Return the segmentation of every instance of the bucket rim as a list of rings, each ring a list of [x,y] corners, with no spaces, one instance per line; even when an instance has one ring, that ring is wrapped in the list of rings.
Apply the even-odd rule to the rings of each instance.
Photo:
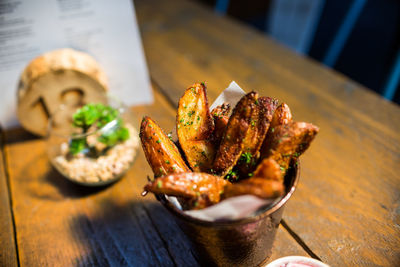
[[[286,190],[286,194],[278,200],[273,202],[272,205],[268,205],[265,210],[260,213],[244,218],[232,220],[208,221],[193,217],[183,212],[177,208],[170,202],[166,199],[165,195],[156,195],[156,197],[162,204],[170,213],[184,221],[187,221],[199,225],[213,227],[231,226],[234,225],[246,224],[258,221],[272,214],[284,206],[291,197],[295,191],[297,187],[299,181],[300,175],[300,163],[298,159],[296,161],[292,161],[288,172],[285,177],[285,184],[287,179],[292,178],[290,182],[290,187]],[[286,178],[289,176],[291,178]]]

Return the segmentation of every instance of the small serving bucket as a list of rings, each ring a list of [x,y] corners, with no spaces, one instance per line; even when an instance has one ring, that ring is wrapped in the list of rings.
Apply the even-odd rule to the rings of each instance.
[[[270,256],[273,243],[282,215],[284,206],[294,192],[299,180],[299,165],[296,163],[291,165],[285,177],[285,183],[286,191],[284,196],[277,201],[261,209],[253,216],[237,220],[211,222],[192,217],[186,214],[177,208],[163,196],[157,196],[162,204],[173,214],[182,230],[190,239],[197,251],[200,262],[206,266],[258,266],[264,263]]]

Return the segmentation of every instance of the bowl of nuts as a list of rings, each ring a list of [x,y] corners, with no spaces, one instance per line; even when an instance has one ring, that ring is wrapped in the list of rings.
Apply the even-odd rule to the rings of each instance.
[[[47,137],[47,151],[51,164],[65,177],[75,183],[87,186],[102,186],[113,182],[121,178],[126,171],[130,168],[134,161],[139,143],[137,130],[134,128],[135,121],[133,116],[129,109],[120,102],[114,98],[108,97],[107,103],[91,103],[79,106],[65,105],[60,106],[58,110],[53,113],[49,121]]]

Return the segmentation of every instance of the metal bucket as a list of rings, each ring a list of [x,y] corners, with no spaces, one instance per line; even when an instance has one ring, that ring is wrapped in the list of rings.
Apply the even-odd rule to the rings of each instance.
[[[199,257],[199,261],[206,266],[258,266],[264,263],[270,256],[273,243],[282,215],[284,206],[294,192],[299,180],[299,168],[298,164],[292,164],[285,177],[286,193],[280,200],[262,210],[253,216],[238,220],[230,221],[223,221],[211,222],[191,217],[182,212],[173,205],[163,196],[159,196],[159,199],[166,208],[173,214],[182,230],[190,239],[197,251]]]

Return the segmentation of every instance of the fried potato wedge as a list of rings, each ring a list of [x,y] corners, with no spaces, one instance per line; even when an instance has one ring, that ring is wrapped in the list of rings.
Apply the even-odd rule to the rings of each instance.
[[[256,100],[255,112],[253,112],[250,123],[250,127],[242,144],[243,150],[238,162],[237,166],[241,177],[247,177],[255,168],[258,161],[260,148],[264,140],[266,135],[275,110],[277,105],[277,100],[267,97],[261,97]]]
[[[271,158],[266,158],[260,162],[256,170],[253,174],[254,177],[259,177],[265,179],[278,181],[283,182],[283,178],[284,178],[279,165],[276,161]]]
[[[271,127],[277,127],[275,126],[286,124],[292,121],[292,114],[289,107],[286,103],[281,103],[276,109],[274,113],[273,114],[271,122]]]
[[[156,123],[152,119],[148,117],[144,117],[141,123],[140,133],[140,137],[142,145],[146,158],[154,173],[155,177],[157,177],[173,173],[185,172],[189,172],[190,170],[186,164],[179,151],[175,144],[168,137]]]
[[[209,172],[212,166],[215,155],[215,148],[213,142],[208,140],[193,141],[185,141],[185,148],[181,148],[185,151],[185,155],[190,155],[192,161],[194,165],[192,167],[193,170],[201,172]]]
[[[224,199],[236,196],[249,194],[254,195],[260,198],[267,199],[275,198],[284,195],[285,188],[282,182],[274,180],[270,180],[259,177],[251,177],[253,178],[243,180],[237,183],[225,185],[224,192],[222,195],[222,199]]]
[[[289,106],[285,103],[281,103],[276,109],[274,113],[273,114],[271,122],[268,131],[261,147],[261,151],[263,151],[267,149],[268,143],[271,139],[271,135],[272,136],[274,132],[276,127],[280,125],[286,124],[292,121],[292,115]]]
[[[213,148],[212,150],[211,135],[214,129],[214,123],[209,110],[205,84],[203,83],[195,83],[187,89],[182,97],[180,98],[176,120],[178,140],[189,164],[193,171],[201,171],[205,172],[210,170],[213,161],[215,156],[215,151]],[[192,142],[196,142],[194,146]],[[207,149],[199,149],[203,147]]]
[[[220,196],[224,189],[224,188],[229,182],[217,176],[205,173],[197,173],[189,172],[185,173],[173,174],[157,178],[153,181],[148,183],[144,188],[144,190],[158,194],[166,194],[170,196],[174,196],[186,199],[187,201],[187,205],[196,209],[203,208],[218,203],[220,200]]]
[[[266,158],[270,158],[276,161],[279,165],[283,174],[285,173],[287,169],[292,158],[296,159],[308,148],[311,142],[319,131],[319,128],[315,126],[310,123],[300,122],[290,122],[290,123],[277,126],[274,131],[269,138],[267,145],[261,152],[261,160]]]
[[[243,143],[249,133],[249,129],[251,129],[251,119],[258,116],[259,109],[257,108],[258,94],[255,92],[250,92],[241,98],[235,107],[231,116],[230,117],[220,145],[216,155],[213,167],[214,172],[219,175],[224,176],[234,167],[243,151],[244,147]]]
[[[216,107],[211,111],[211,114],[213,118],[215,127],[212,135],[212,139],[215,146],[215,147],[219,147],[220,142],[224,133],[229,120],[230,113],[231,109],[230,105],[227,103],[223,103],[223,104]]]

